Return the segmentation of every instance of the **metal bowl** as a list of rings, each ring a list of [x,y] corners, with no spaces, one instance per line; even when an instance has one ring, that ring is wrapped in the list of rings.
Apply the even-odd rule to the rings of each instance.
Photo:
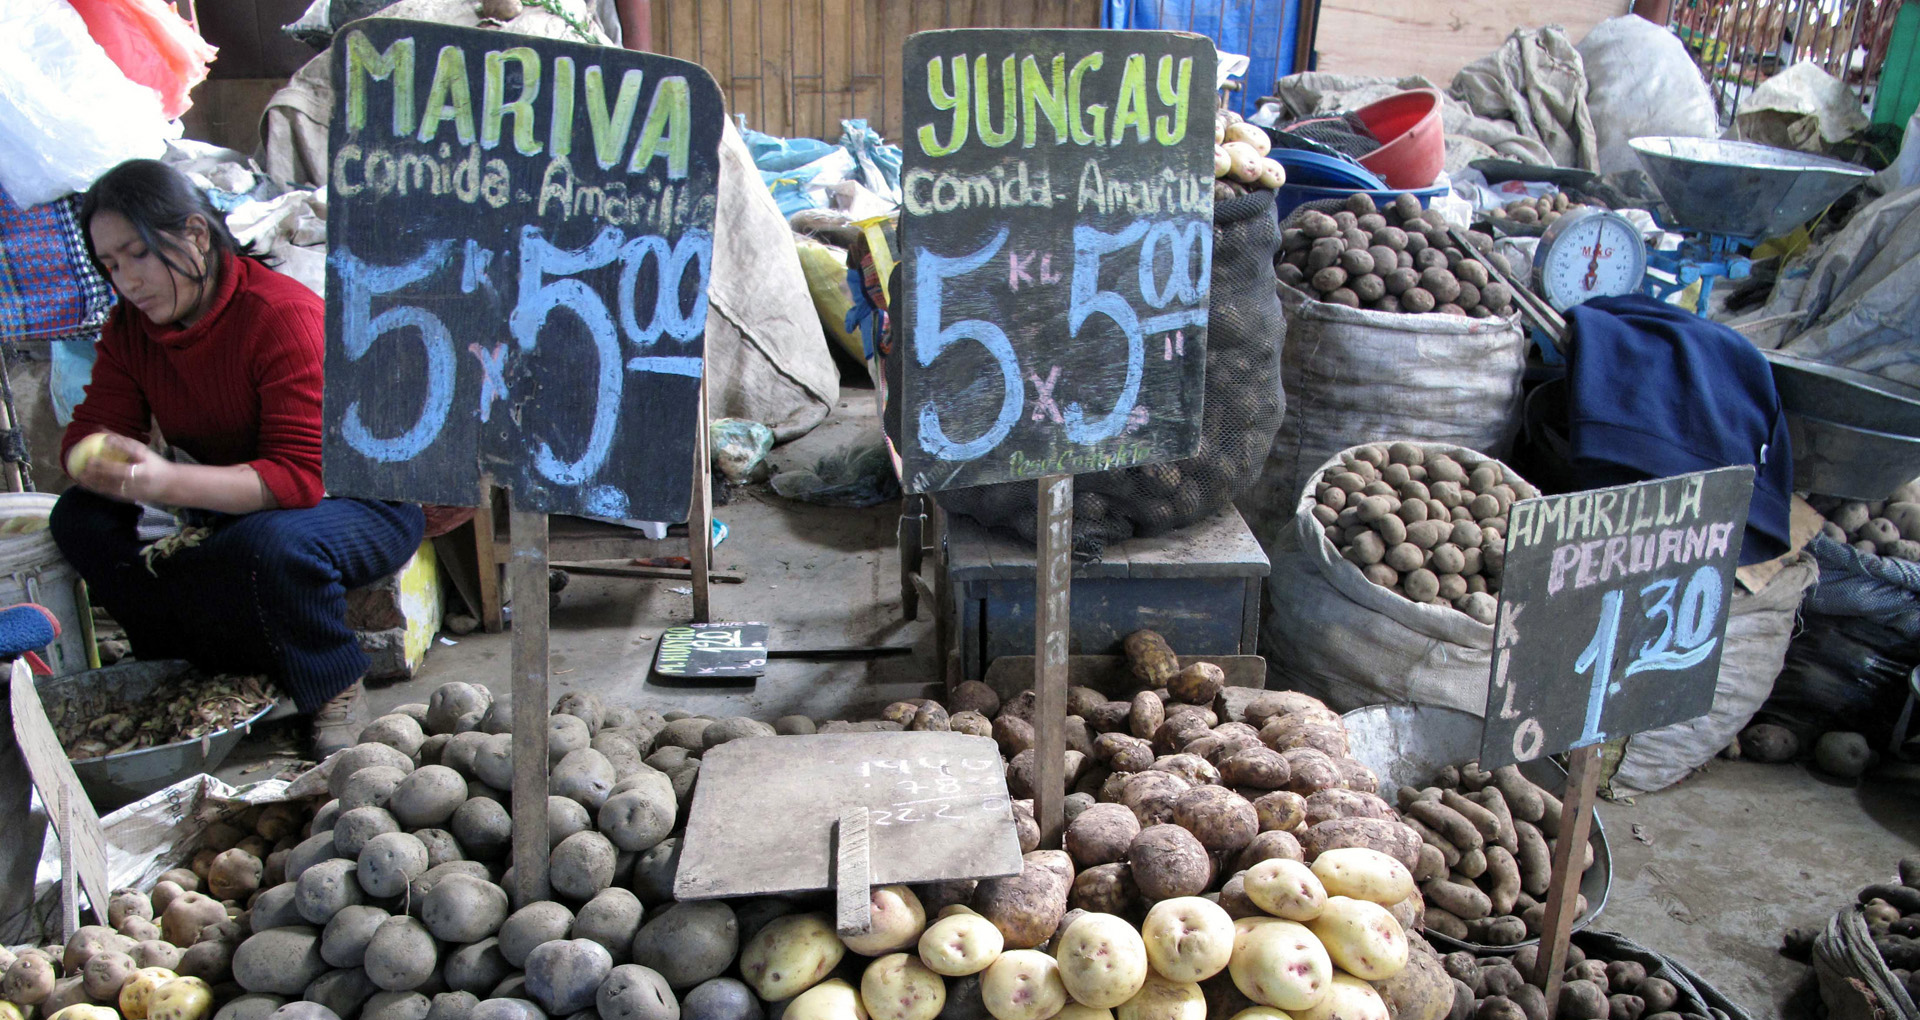
[[[1867,501],[1884,499],[1892,490],[1920,475],[1920,390],[1864,372],[1768,350],[1774,382],[1788,416],[1794,463],[1794,487],[1799,490]]]
[[[1873,176],[1872,171],[1850,163],[1753,143],[1682,137],[1642,137],[1629,140],[1680,227],[1754,241],[1787,234],[1815,216],[1857,184]]]
[[[1438,769],[1478,759],[1484,725],[1481,717],[1456,709],[1427,705],[1368,705],[1341,716],[1348,731],[1351,757],[1369,767],[1379,779],[1379,795],[1392,803],[1401,786],[1425,787]],[[1611,888],[1611,855],[1603,825],[1596,811],[1589,836],[1596,862],[1582,877],[1579,891],[1588,901],[1588,911],[1573,920],[1573,931],[1584,929],[1603,911]],[[1567,773],[1549,757],[1519,765],[1522,774],[1549,792],[1564,796]],[[1540,941],[1534,937],[1510,946],[1492,946],[1456,940],[1429,930],[1425,936],[1444,952],[1461,948],[1478,953],[1509,953]]]
[[[191,776],[216,769],[253,725],[274,708],[271,703],[243,722],[200,738],[103,757],[71,762],[77,777],[95,807],[102,814]],[[167,660],[130,662],[56,678],[37,678],[37,691],[49,711],[62,702],[75,703],[81,711],[96,712],[137,701],[192,668],[186,661]]]

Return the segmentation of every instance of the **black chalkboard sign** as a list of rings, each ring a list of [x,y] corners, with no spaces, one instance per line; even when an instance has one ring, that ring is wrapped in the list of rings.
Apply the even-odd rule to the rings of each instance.
[[[766,672],[770,626],[760,623],[710,623],[666,628],[658,641],[654,672],[662,676],[684,678],[729,678],[758,677]]]
[[[918,492],[1109,469],[1189,457],[1199,445],[1211,256],[1215,50],[1204,36],[1150,31],[964,29],[916,33],[905,46],[901,287],[895,311],[902,328],[904,487]]]
[[[330,130],[324,472],[331,494],[476,506],[485,474],[515,493],[516,505],[531,511],[659,520],[685,519],[691,487],[723,111],[717,85],[699,65],[660,56],[521,35],[393,19],[368,19],[350,25],[332,45],[333,116]]]
[[[1617,487],[1523,501],[1511,508],[1481,755],[1486,769],[1583,747],[1705,715],[1712,705],[1754,474],[1752,467],[1740,466]]]

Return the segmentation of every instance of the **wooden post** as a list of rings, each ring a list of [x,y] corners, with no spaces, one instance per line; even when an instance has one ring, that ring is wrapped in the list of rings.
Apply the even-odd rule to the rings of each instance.
[[[502,608],[504,603],[495,540],[494,488],[489,478],[483,484],[481,505],[477,508],[472,521],[476,542],[476,560],[482,627],[486,633],[498,633],[506,628]]]
[[[710,596],[710,565],[712,546],[711,457],[710,453],[706,377],[703,372],[700,382],[694,451],[693,497],[689,517],[689,553],[694,623],[712,622]]]
[[[81,836],[76,826],[71,797],[62,797],[58,808],[60,819],[57,834],[60,849],[62,937],[69,940],[80,930],[79,903],[79,873],[75,862],[74,843]]]
[[[509,492],[511,553],[509,577],[515,603],[512,630],[512,669],[514,781],[511,797],[513,819],[512,860],[514,873],[513,904],[515,908],[549,898],[548,865],[550,850],[548,830],[548,679],[549,659],[548,522],[546,514],[521,510],[516,496]]]
[[[1570,769],[1560,831],[1552,857],[1552,879],[1546,898],[1540,948],[1531,982],[1545,993],[1548,1020],[1556,1016],[1572,925],[1576,915],[1584,849],[1587,844],[1600,766],[1598,745],[1590,745],[1569,751]]]
[[[1064,722],[1067,706],[1072,534],[1073,475],[1056,475],[1040,478],[1037,529],[1035,627],[1036,638],[1035,781],[1035,815],[1042,847],[1059,847],[1064,827]]]
[[[836,931],[842,936],[864,935],[872,931],[871,906],[871,869],[869,815],[867,808],[855,805],[842,813],[838,823],[838,840],[834,878],[836,897]]]

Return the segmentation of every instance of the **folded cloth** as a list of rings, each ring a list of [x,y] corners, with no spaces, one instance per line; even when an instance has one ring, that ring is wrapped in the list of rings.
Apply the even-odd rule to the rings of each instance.
[[[33,208],[21,209],[0,189],[0,340],[92,340],[102,326],[115,296],[86,252],[77,217],[79,196],[68,196]]]
[[[1742,464],[1757,468],[1741,564],[1770,560],[1788,550],[1793,461],[1784,410],[1774,386],[1770,365],[1762,353],[1733,329],[1645,295],[1590,299],[1566,314],[1572,337],[1569,365],[1571,445],[1575,466],[1595,485],[1617,484]]]
[[[12,656],[47,647],[60,635],[60,625],[54,614],[44,607],[33,603],[22,603],[0,608],[0,655]]]

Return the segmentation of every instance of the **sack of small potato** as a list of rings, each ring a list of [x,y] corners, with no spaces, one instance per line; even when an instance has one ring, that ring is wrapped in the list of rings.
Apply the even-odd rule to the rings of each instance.
[[[1307,281],[1298,288],[1281,283],[1277,288],[1288,326],[1281,358],[1281,382],[1288,404],[1258,481],[1238,503],[1258,539],[1269,549],[1286,529],[1306,472],[1338,451],[1360,444],[1409,437],[1462,446],[1494,456],[1502,455],[1517,426],[1528,339],[1516,315],[1509,313],[1476,318],[1452,314],[1417,314],[1375,310],[1327,300]],[[1350,268],[1362,269],[1361,253],[1355,252]],[[1386,240],[1404,245],[1411,242],[1390,235]],[[1371,283],[1379,274],[1360,274]],[[1331,293],[1346,301],[1341,287]],[[1446,236],[1429,231],[1421,238]]]
[[[1356,446],[1327,459],[1305,482],[1291,524],[1273,550],[1269,590],[1270,614],[1263,630],[1262,650],[1269,660],[1270,686],[1311,692],[1340,711],[1383,702],[1430,703],[1483,715],[1490,667],[1493,616],[1504,549],[1505,509],[1515,499],[1534,495],[1533,487],[1506,465],[1464,447],[1438,443],[1395,442]],[[1337,546],[1322,519],[1335,501],[1342,507],[1330,515],[1344,540],[1348,526],[1358,525],[1351,539]],[[1451,521],[1455,506],[1464,506],[1472,521]],[[1437,507],[1445,507],[1449,519],[1444,536],[1439,527]],[[1375,481],[1388,486],[1394,497],[1365,489]],[[1380,539],[1378,551],[1366,535]]]

